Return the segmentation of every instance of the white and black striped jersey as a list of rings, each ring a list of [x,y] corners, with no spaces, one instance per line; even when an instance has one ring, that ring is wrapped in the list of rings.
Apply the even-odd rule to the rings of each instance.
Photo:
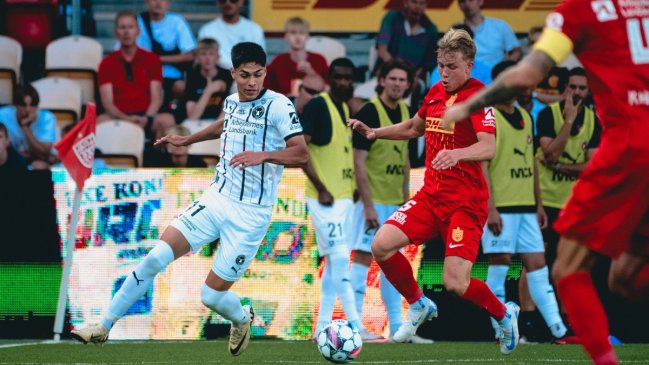
[[[219,192],[232,200],[249,204],[269,206],[274,204],[277,196],[277,187],[280,181],[283,169],[282,165],[266,163],[255,166],[247,167],[243,170],[229,166],[232,156],[244,151],[272,151],[283,150],[286,146],[286,141],[294,136],[302,134],[302,128],[293,104],[288,98],[281,94],[265,89],[255,100],[240,102],[237,93],[228,96],[224,102],[224,128],[221,138],[221,149],[220,160],[216,167],[214,182]]]

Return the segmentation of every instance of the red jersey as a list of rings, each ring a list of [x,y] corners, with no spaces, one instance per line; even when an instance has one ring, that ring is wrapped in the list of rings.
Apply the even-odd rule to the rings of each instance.
[[[436,83],[428,92],[418,113],[421,118],[425,119],[426,127],[425,133],[426,145],[426,169],[423,190],[429,194],[444,201],[471,200],[486,200],[490,194],[483,176],[480,161],[461,161],[454,167],[443,170],[436,170],[432,168],[432,162],[440,151],[444,149],[458,149],[468,147],[478,142],[477,132],[495,133],[495,117],[493,108],[489,107],[475,113],[470,116],[469,120],[455,125],[454,131],[447,131],[441,128],[440,123],[444,111],[453,104],[467,99],[485,86],[479,81],[472,78],[454,94],[447,94],[443,87],[441,82]]]
[[[162,82],[162,65],[159,56],[151,52],[138,48],[132,61],[128,64],[124,59],[120,50],[114,51],[101,61],[98,71],[98,85],[100,87],[106,84],[112,84],[113,92],[113,104],[122,112],[128,114],[145,112],[149,105],[151,100],[151,89],[150,85],[151,81],[157,81]]]
[[[572,40],[574,52],[586,69],[589,85],[594,94],[595,104],[605,132],[622,124],[622,130],[616,131],[615,135],[618,142],[646,149],[649,136],[649,3],[644,0],[567,0],[558,6],[555,12],[548,16],[546,24],[548,28],[560,31]]]
[[[297,69],[297,64],[291,58],[288,52],[276,56],[268,66],[267,75],[264,83],[264,87],[285,95],[297,95],[299,85],[306,74]],[[307,60],[313,69],[323,80],[327,80],[328,68],[326,59],[320,54],[311,52],[307,52]]]

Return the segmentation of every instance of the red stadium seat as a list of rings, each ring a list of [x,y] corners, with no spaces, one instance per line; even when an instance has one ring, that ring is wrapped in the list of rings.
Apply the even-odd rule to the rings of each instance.
[[[44,49],[54,38],[56,24],[58,23],[57,8],[58,0],[5,0],[4,9],[4,15],[0,21],[4,22],[7,35],[16,40],[25,48],[32,49]]]

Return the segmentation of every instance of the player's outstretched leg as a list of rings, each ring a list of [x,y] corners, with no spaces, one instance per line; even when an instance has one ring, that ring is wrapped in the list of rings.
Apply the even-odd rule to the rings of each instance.
[[[86,327],[76,329],[71,332],[72,337],[84,343],[102,343],[106,341],[110,330],[115,322],[120,319],[133,304],[138,299],[147,291],[156,275],[167,267],[174,259],[174,253],[170,245],[160,239],[157,244],[138,265],[126,279],[121,287],[112,299],[101,323],[97,324],[92,324]]]
[[[201,291],[201,299],[204,305],[218,313],[224,318],[232,322],[231,327],[229,345],[229,350],[232,355],[237,356],[241,354],[247,347],[250,339],[250,329],[254,314],[252,307],[248,306],[242,306],[239,297],[233,292],[228,290],[222,291],[216,290],[208,286],[207,284],[203,284]]]
[[[500,350],[503,355],[510,355],[515,349],[519,342],[518,319],[520,308],[515,302],[508,302],[505,304],[506,310],[506,314],[499,322],[501,335],[500,340]]]

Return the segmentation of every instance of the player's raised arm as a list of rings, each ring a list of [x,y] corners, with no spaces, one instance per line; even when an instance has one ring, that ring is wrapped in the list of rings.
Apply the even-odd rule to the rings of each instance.
[[[466,119],[473,113],[485,107],[509,100],[529,89],[535,87],[557,63],[544,51],[535,49],[519,63],[515,66],[505,71],[498,76],[490,86],[483,89],[465,102],[456,104],[446,110],[443,117],[442,123],[442,127],[447,130],[452,130],[455,123]]]
[[[366,138],[370,140],[378,139],[399,140],[405,140],[419,137],[425,133],[425,120],[418,115],[415,115],[414,117],[406,121],[382,128],[370,128],[360,121],[355,119],[349,119],[346,124]]]
[[[208,140],[219,139],[223,131],[223,127],[224,123],[222,118],[216,121],[217,122],[212,123],[202,130],[188,136],[170,135],[165,136],[155,141],[154,146],[157,146],[169,143],[175,146],[188,146],[195,143]]]

